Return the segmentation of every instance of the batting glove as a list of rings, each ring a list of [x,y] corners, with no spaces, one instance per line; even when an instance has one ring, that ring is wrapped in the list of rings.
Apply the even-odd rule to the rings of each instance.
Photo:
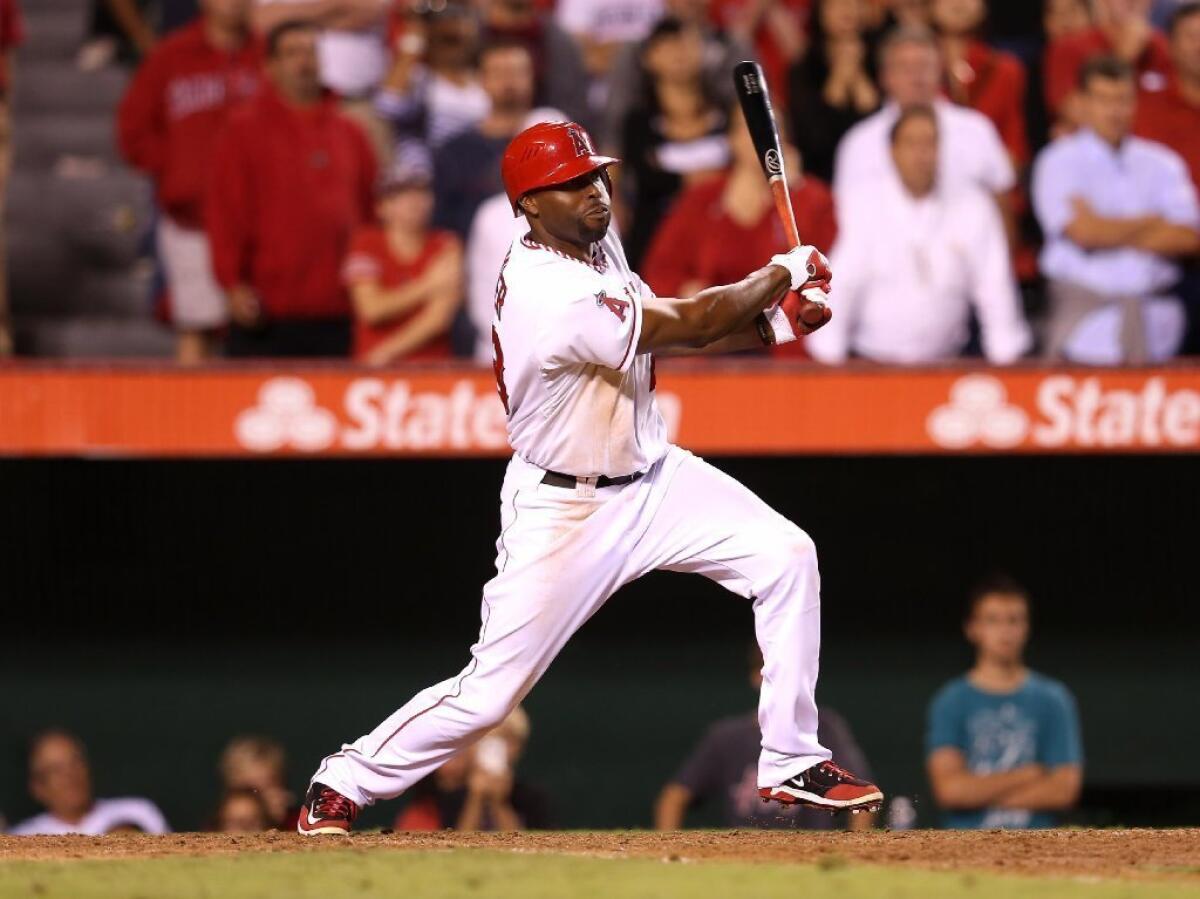
[[[810,245],[795,247],[785,254],[778,254],[772,257],[768,264],[778,265],[786,269],[791,276],[791,289],[796,292],[816,287],[827,289],[832,277],[828,259],[816,248]]]
[[[799,293],[789,292],[781,302],[761,313],[759,321],[759,334],[765,345],[776,346],[791,342],[820,328],[830,320],[832,313],[828,306],[828,292],[822,287],[810,287]]]

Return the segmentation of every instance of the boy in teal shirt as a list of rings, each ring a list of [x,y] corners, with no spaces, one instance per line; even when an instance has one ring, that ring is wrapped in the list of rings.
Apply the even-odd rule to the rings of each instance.
[[[1082,782],[1082,751],[1078,716],[1072,695],[1062,683],[1025,668],[1022,657],[1029,633],[1029,597],[1025,590],[1009,578],[996,578],[980,586],[971,594],[964,634],[976,650],[976,665],[965,675],[949,682],[938,691],[929,707],[927,741],[927,766],[935,799],[944,812],[945,826],[958,829],[1041,828],[1054,826],[1056,812],[1069,808],[1077,802]]]

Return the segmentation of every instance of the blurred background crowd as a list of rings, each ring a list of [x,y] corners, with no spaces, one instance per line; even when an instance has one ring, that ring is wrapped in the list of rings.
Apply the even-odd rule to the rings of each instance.
[[[940,818],[925,822],[958,829],[1039,828],[1060,824],[1082,794],[1084,760],[1079,715],[1072,693],[1064,684],[1027,668],[1023,654],[1030,635],[1030,593],[1009,577],[995,574],[969,593],[962,630],[975,656],[970,670],[945,682],[928,703],[924,737],[928,790]],[[689,813],[703,807],[709,819],[727,827],[864,830],[882,823],[893,829],[910,829],[917,821],[912,797],[891,795],[883,814],[848,815],[760,802],[756,768],[762,739],[756,710],[751,709],[714,721],[700,736],[654,797],[641,797],[658,830],[676,830],[688,825]],[[383,803],[391,828],[402,831],[547,829],[561,824],[554,814],[575,800],[522,778],[520,761],[533,733],[528,713],[519,705],[499,726],[433,772],[395,803]],[[97,798],[86,747],[76,734],[54,726],[35,734],[27,746],[27,795],[44,811],[11,825],[8,832],[17,835],[132,832],[165,833],[172,828],[154,801],[143,797]],[[221,791],[201,820],[186,821],[186,829],[244,832],[294,828],[300,808],[282,742],[259,735],[240,735],[227,742],[217,763]],[[846,715],[825,705],[820,707],[819,739],[839,762],[871,777],[871,764]],[[763,656],[752,644],[747,657],[749,686],[761,688]]]
[[[372,365],[462,357],[490,364],[488,332],[496,273],[518,223],[502,194],[498,159],[514,134],[536,121],[570,118],[588,126],[602,150],[617,156],[617,219],[631,263],[657,293],[670,296],[737,279],[783,248],[784,239],[732,96],[731,67],[745,57],[762,61],[788,145],[800,234],[833,258],[835,320],[823,333],[779,351],[833,365],[855,358],[898,364],[928,363],[967,355],[1000,365],[1031,357],[1095,364],[1146,363],[1200,351],[1200,206],[1200,4],[1178,0],[243,0],[0,0],[6,157],[8,297],[0,300],[0,353],[39,356],[160,356],[191,364],[212,357],[344,357]]]

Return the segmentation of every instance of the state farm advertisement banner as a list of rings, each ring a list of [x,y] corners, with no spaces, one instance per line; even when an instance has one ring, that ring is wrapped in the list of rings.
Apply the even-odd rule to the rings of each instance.
[[[782,367],[745,363],[659,365],[656,394],[673,440],[702,454],[1196,452],[1200,447],[1200,367],[1149,369],[918,369]],[[138,366],[53,366],[17,363],[0,367],[0,455],[191,456],[499,456],[507,453],[503,412],[490,371],[466,367],[380,371],[315,365],[190,369]]]

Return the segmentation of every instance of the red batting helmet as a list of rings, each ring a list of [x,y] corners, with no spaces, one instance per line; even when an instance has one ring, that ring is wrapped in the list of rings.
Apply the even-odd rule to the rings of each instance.
[[[530,191],[562,184],[581,176],[619,162],[616,158],[596,154],[590,137],[583,127],[573,122],[545,122],[534,125],[518,134],[506,148],[501,165],[505,188],[514,212],[518,211],[517,201]]]

